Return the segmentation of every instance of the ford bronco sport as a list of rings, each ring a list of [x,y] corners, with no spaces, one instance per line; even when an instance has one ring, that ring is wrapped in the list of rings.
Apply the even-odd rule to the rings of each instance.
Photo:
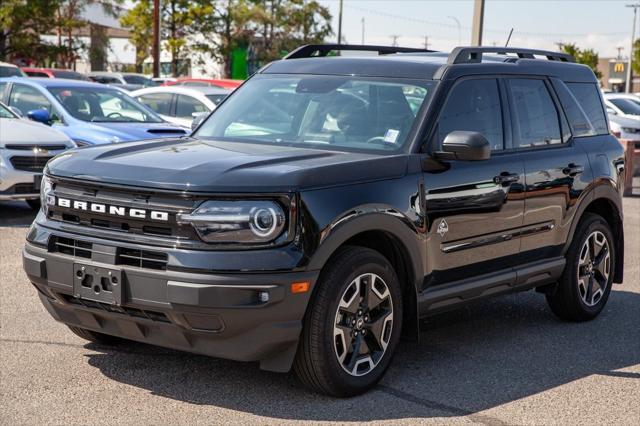
[[[284,59],[265,66],[223,102],[189,137],[77,149],[50,160],[42,187],[42,209],[28,232],[23,266],[49,313],[84,339],[112,344],[123,338],[228,359],[259,362],[262,369],[284,372],[294,369],[301,381],[317,391],[338,396],[354,395],[373,387],[388,367],[402,335],[416,338],[420,318],[493,295],[535,289],[544,295],[554,315],[569,321],[591,320],[603,310],[613,284],[623,281],[623,229],[620,191],[624,171],[623,148],[610,133],[597,81],[591,69],[560,53],[512,48],[458,47],[449,54],[393,47],[312,45],[299,48]],[[328,55],[335,50],[373,50],[378,56]]]

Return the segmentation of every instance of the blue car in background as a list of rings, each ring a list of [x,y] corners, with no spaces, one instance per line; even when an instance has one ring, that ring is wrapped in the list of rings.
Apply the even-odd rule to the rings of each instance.
[[[10,77],[0,79],[0,99],[14,111],[27,116],[32,120],[49,125],[61,131],[71,138],[79,146],[83,146],[169,137],[175,137],[189,133],[188,129],[166,122],[157,114],[128,95],[123,90],[97,83],[60,79]]]

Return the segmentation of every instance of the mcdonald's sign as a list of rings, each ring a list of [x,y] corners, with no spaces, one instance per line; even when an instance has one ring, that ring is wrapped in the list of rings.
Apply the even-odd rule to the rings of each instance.
[[[618,62],[614,63],[614,72],[617,73],[624,73],[625,69],[625,64],[621,62]]]

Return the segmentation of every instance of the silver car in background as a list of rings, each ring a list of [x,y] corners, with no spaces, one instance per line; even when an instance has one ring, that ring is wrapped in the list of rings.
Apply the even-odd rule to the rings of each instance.
[[[233,91],[219,87],[199,86],[188,87],[172,85],[157,87],[147,88],[134,91],[130,95],[154,111],[167,121],[176,124],[189,128],[195,119],[201,120],[209,114],[223,100]]]
[[[21,118],[2,103],[0,103],[0,201],[13,200],[24,200],[34,209],[40,209],[40,186],[43,170],[46,164],[52,157],[76,146],[67,136],[58,131],[39,123]]]

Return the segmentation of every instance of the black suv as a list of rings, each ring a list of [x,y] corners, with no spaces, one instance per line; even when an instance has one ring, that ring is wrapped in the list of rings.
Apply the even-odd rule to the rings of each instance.
[[[122,338],[240,361],[258,361],[262,369],[285,372],[293,368],[304,383],[321,392],[343,397],[371,389],[387,369],[401,336],[417,337],[420,318],[493,295],[534,289],[544,294],[553,313],[565,320],[584,321],[596,317],[607,301],[613,284],[623,280],[623,240],[621,186],[624,177],[623,148],[610,133],[594,72],[564,54],[513,48],[461,47],[448,54],[411,49],[367,46],[304,45],[284,59],[264,67],[231,95],[189,137],[79,149],[57,156],[48,165],[42,188],[42,209],[28,232],[23,265],[50,314],[87,340],[114,343]],[[373,50],[377,55],[330,54],[336,50]]]

